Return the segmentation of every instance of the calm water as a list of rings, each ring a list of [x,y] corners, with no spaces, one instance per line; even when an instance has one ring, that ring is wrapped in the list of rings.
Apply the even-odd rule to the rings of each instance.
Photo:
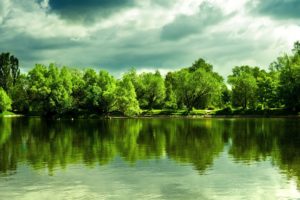
[[[23,199],[137,199],[277,199],[300,199],[300,120],[294,119],[138,119],[87,120],[63,121],[46,121],[36,118],[29,119],[0,119],[0,199],[6,200]]]

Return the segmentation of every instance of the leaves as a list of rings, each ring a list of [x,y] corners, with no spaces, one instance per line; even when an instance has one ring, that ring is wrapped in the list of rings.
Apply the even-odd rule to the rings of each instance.
[[[11,107],[12,102],[9,96],[8,96],[4,90],[5,89],[0,88],[0,112],[3,112],[8,110],[12,108]]]
[[[1,53],[0,56],[0,87],[2,87],[7,93],[11,87],[14,86],[17,80],[20,75],[19,63],[18,59],[9,53]]]
[[[198,108],[204,108],[211,105],[216,105],[220,102],[222,93],[223,82],[217,77],[215,75],[212,71],[208,71],[205,69],[199,68],[195,71],[191,72],[186,69],[181,70],[175,73],[175,80],[174,89],[179,102],[183,102],[183,103],[190,112],[193,107]]]
[[[117,86],[116,93],[118,94],[116,98],[116,102],[118,110],[122,112],[124,115],[129,116],[134,116],[140,113],[141,111],[139,107],[139,104],[136,98],[136,95],[134,87],[131,81],[128,77],[124,76],[122,80],[119,81]]]
[[[157,70],[154,74],[150,72],[138,74],[134,68],[126,73],[118,80],[106,71],[102,70],[98,72],[93,69],[87,69],[83,71],[65,67],[59,67],[54,64],[47,66],[38,64],[26,74],[20,74],[18,59],[8,53],[0,53],[0,85],[6,93],[2,93],[2,102],[8,102],[6,96],[13,101],[9,103],[3,103],[3,109],[10,109],[14,112],[25,113],[31,112],[44,115],[80,114],[87,115],[94,114],[107,115],[112,112],[116,111],[128,116],[135,116],[141,112],[140,108],[145,109],[186,109],[189,113],[192,109],[223,108],[231,105],[245,109],[258,109],[280,108],[284,107],[294,111],[300,110],[300,59],[299,42],[295,42],[292,55],[285,55],[278,57],[276,61],[271,64],[269,72],[259,68],[245,65],[234,67],[228,79],[231,88],[227,88],[222,76],[213,71],[213,66],[201,58],[195,61],[190,67],[170,72],[164,78]]]

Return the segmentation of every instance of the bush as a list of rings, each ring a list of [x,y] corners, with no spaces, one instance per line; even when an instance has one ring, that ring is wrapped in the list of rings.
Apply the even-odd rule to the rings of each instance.
[[[2,88],[0,88],[0,112],[3,112],[8,110],[12,108],[11,107],[12,102],[10,98]]]
[[[259,104],[257,105],[255,110],[257,111],[261,111],[264,110],[262,104]]]
[[[224,108],[223,109],[216,112],[217,115],[229,115],[233,114],[233,110],[232,110],[231,106],[228,106]]]

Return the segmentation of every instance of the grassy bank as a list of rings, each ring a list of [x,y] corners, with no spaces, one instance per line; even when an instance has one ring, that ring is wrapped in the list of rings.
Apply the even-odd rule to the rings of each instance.
[[[255,110],[247,109],[248,110],[240,109],[232,109],[227,108],[223,109],[194,109],[189,112],[184,109],[172,110],[174,109],[162,109],[142,110],[142,113],[134,118],[162,117],[208,117],[206,118],[213,117],[272,117],[300,117],[300,112],[293,112],[283,109],[278,108],[274,109]],[[79,113],[70,113],[62,115],[44,116],[45,118],[58,119],[89,119],[110,118],[128,118],[119,112],[112,112],[108,115],[104,115],[92,113],[81,112]],[[25,115],[16,114],[12,112],[7,111],[0,113],[0,117],[19,117],[23,116],[32,117],[38,117],[42,115],[38,113],[32,113]]]
[[[192,116],[198,117],[196,116],[203,117],[236,117],[241,116],[239,117],[248,116],[257,117],[288,116],[299,116],[300,118],[300,112],[293,112],[283,109],[278,108],[274,109],[255,110],[247,109],[248,110],[240,109],[230,109],[227,108],[223,109],[205,110],[195,109],[189,112],[186,110],[174,110],[166,109],[158,110],[160,109],[150,110],[144,110],[141,115],[142,116],[146,117],[165,116],[189,116],[194,117]]]
[[[24,115],[16,114],[14,113],[9,111],[5,111],[5,112],[0,113],[0,117],[20,117]]]

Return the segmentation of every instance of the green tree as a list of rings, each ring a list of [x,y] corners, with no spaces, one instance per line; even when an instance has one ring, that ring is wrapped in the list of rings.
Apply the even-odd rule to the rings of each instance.
[[[62,113],[66,112],[71,109],[72,103],[72,95],[71,97],[73,85],[72,82],[72,75],[68,67],[64,67],[60,69],[54,66],[53,65],[53,69],[57,69],[57,70],[59,73],[58,77],[54,77],[52,88],[53,87],[52,91],[55,96],[54,90],[56,92],[56,96],[55,103],[56,108],[58,108],[58,113]]]
[[[118,82],[116,92],[117,96],[116,97],[116,101],[117,109],[125,115],[128,116],[134,116],[140,113],[141,111],[139,107],[139,104],[136,98],[136,95],[134,87],[129,77],[125,76],[124,75],[123,79]]]
[[[287,59],[283,67],[280,71],[280,86],[279,86],[281,98],[282,98],[284,103],[286,107],[294,111],[296,110],[300,110],[300,55],[297,55],[297,54],[292,57],[287,57]]]
[[[4,89],[0,88],[0,112],[3,112],[12,108],[11,107],[12,102],[10,98],[7,94]]]
[[[192,66],[188,68],[190,72],[194,72],[198,69],[200,68],[203,69],[207,72],[212,72],[213,70],[213,66],[205,61],[203,58],[200,58],[194,62]]]
[[[296,41],[294,44],[294,46],[292,50],[292,51],[294,54],[295,55],[299,55],[300,53],[300,41]]]
[[[278,98],[278,93],[279,79],[277,74],[271,72],[269,73],[262,71],[262,72],[258,78],[257,79],[257,94],[258,102],[262,105],[262,109],[267,108],[271,108],[278,107],[280,106],[280,102]]]
[[[227,87],[224,83],[224,85],[222,89],[221,102],[220,106],[221,105],[223,107],[228,106],[231,102],[231,96],[232,96],[231,92]]]
[[[72,106],[71,111],[76,114],[77,113],[83,111],[81,110],[85,108],[84,100],[85,98],[85,81],[83,78],[83,72],[80,70],[75,69],[71,69],[70,71],[71,75],[72,89],[71,95],[72,99]]]
[[[67,112],[71,107],[72,100],[71,97],[72,87],[71,74],[67,68],[60,69],[53,64],[48,67],[41,65],[37,65],[28,73],[29,83],[29,93],[32,107],[31,108],[32,111],[39,112],[45,115],[61,114]]]
[[[29,87],[29,92],[31,108],[30,107],[31,111],[41,112],[41,114],[44,110],[45,105],[44,104],[47,99],[48,96],[50,96],[51,91],[48,85],[49,85],[49,81],[46,77],[48,71],[46,66],[42,65],[37,65],[28,73]]]
[[[21,74],[17,80],[15,85],[11,88],[10,93],[10,95],[13,101],[12,102],[12,109],[14,112],[23,113],[28,113],[29,109],[30,102],[29,101],[30,99],[28,93],[29,84],[27,76],[25,74]]]
[[[102,113],[107,114],[115,108],[116,88],[116,81],[114,77],[110,75],[107,71],[102,70],[99,72],[99,76],[98,83],[101,89],[100,100],[100,105],[102,112]]]
[[[174,88],[174,82],[175,80],[174,73],[170,72],[168,72],[165,79],[165,87],[166,91],[165,92],[166,94],[164,102],[164,106],[165,108],[176,109],[177,107],[177,100],[176,95],[173,88]]]
[[[221,96],[222,82],[211,72],[207,72],[205,69],[199,68],[193,72],[189,72],[189,70],[185,69],[176,72],[175,77],[175,82],[174,86],[175,92],[179,102],[183,102],[183,103],[190,112],[193,107],[198,108],[204,108],[210,105],[214,105],[215,103],[213,99],[221,100]]]
[[[115,101],[116,81],[114,77],[110,75],[107,71],[101,70],[98,75],[96,71],[92,69],[87,69],[83,76],[84,87],[83,88],[84,97],[83,102],[85,108],[90,112],[94,112],[103,114],[107,114],[111,111],[114,110],[115,105]]]
[[[152,73],[142,73],[139,77],[143,86],[142,94],[140,99],[138,99],[139,101],[144,103],[145,107],[146,108],[151,110],[154,106],[161,106],[165,97],[165,89],[164,80],[161,75],[157,70],[154,74]]]
[[[84,92],[84,107],[90,112],[101,112],[100,107],[101,95],[102,91],[98,83],[98,76],[96,71],[92,69],[87,69],[84,74],[83,79],[85,83]]]
[[[20,74],[19,63],[18,59],[9,53],[1,53],[0,56],[0,87],[2,87],[7,93],[11,87],[15,84]]]
[[[271,69],[274,73],[278,72],[279,74],[279,87],[278,85],[279,93],[279,97],[281,101],[282,101],[286,108],[293,111],[300,110],[300,44],[299,42],[295,42],[292,55],[286,55],[278,57],[276,62],[272,63],[270,67]]]
[[[129,70],[130,71],[124,74],[124,78],[129,79],[132,83],[134,87],[136,95],[136,98],[139,102],[139,106],[141,107],[145,107],[147,106],[147,102],[145,100],[143,96],[144,96],[145,90],[145,86],[142,81],[141,78],[141,76],[139,76],[134,68],[133,68]]]
[[[229,76],[228,79],[229,84],[231,84],[232,88],[232,102],[234,106],[240,106],[244,109],[249,108],[247,107],[255,108],[257,87],[256,80],[252,74],[245,72],[241,72],[240,74],[234,75]]]

